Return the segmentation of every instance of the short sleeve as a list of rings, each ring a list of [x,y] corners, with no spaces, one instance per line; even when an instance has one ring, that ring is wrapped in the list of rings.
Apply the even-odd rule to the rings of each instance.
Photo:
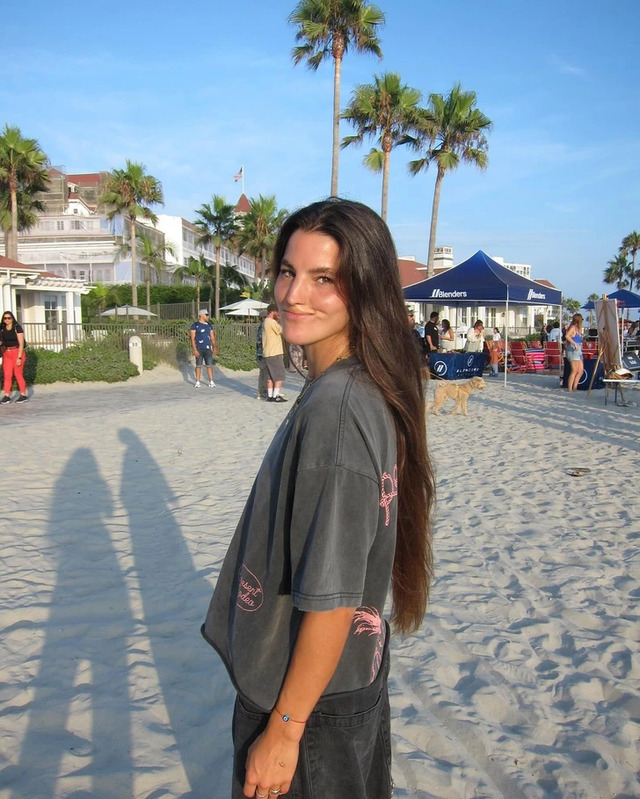
[[[371,477],[338,465],[301,471],[297,476],[290,528],[291,578],[291,591],[293,604],[302,611],[321,611],[344,607],[358,607],[362,601],[369,553],[378,531],[380,504],[380,488]]]

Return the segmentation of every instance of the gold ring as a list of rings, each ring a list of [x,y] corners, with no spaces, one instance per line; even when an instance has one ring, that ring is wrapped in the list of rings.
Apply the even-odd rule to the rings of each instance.
[[[268,793],[264,794],[261,794],[257,792],[257,789],[256,792],[255,796],[259,799],[265,799],[267,798],[269,794]]]

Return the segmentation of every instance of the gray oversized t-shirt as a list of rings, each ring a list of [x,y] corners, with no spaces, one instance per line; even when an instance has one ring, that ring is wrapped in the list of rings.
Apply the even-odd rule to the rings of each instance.
[[[354,357],[338,362],[305,388],[273,439],[262,464],[226,556],[203,627],[204,636],[220,654],[238,691],[254,704],[270,712],[282,685],[304,612],[357,607],[343,655],[324,694],[355,690],[368,685],[376,675],[386,634],[382,614],[390,582],[396,539],[397,481],[395,430],[392,417],[379,391]]]

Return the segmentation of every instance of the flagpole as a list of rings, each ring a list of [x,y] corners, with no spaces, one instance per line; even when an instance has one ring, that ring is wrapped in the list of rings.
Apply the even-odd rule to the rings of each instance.
[[[245,192],[245,185],[244,183],[245,179],[244,174],[245,176],[244,169],[244,165],[242,165],[241,168],[241,172],[242,176],[241,181],[242,192],[243,196]]]

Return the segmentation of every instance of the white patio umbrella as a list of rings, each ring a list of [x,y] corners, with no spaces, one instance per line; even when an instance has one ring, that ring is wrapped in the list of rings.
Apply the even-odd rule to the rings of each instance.
[[[108,309],[100,314],[102,316],[145,316],[149,317],[153,316],[157,316],[157,314],[138,307],[136,306],[126,305],[124,306],[119,306],[114,308]]]
[[[257,300],[247,298],[242,300],[222,307],[220,310],[228,311],[232,311],[248,309],[259,311],[268,307],[267,303]]]
[[[257,317],[260,315],[260,311],[256,309],[250,308],[243,309],[241,308],[239,309],[231,310],[226,312],[226,316],[246,316]]]

